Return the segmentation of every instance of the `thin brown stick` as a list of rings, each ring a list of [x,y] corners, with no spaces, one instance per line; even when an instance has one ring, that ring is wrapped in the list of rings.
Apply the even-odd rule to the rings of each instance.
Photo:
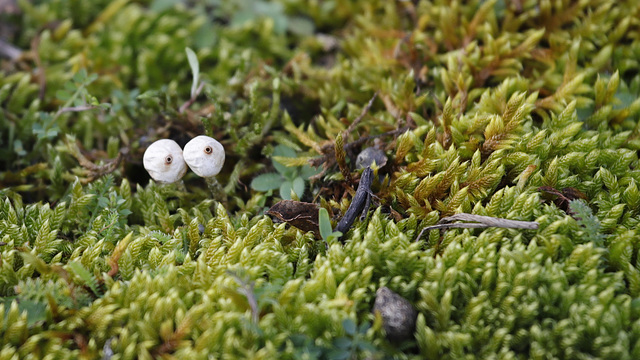
[[[239,275],[232,271],[226,271],[236,282],[239,286],[238,292],[246,297],[251,310],[252,320],[255,325],[259,322],[259,308],[258,304],[257,299],[254,292],[254,287],[255,283],[253,282],[243,280]]]
[[[92,105],[80,105],[82,106],[67,107],[59,109],[60,110],[56,113],[56,117],[57,116],[63,113],[70,112],[80,112],[95,109],[99,107],[100,106]]]
[[[396,107],[392,100],[390,96],[385,94],[381,94],[380,97],[384,104],[386,109],[389,114],[396,119],[400,120],[401,111]]]
[[[441,221],[442,223],[454,221],[473,221],[484,224],[491,227],[515,228],[528,229],[537,229],[539,225],[537,222],[526,221],[512,220],[494,217],[471,214],[464,213],[460,213],[442,219]]]
[[[500,218],[478,215],[463,213],[441,219],[438,224],[425,227],[420,232],[416,239],[418,241],[424,232],[437,229],[464,228],[477,228],[496,227],[503,228],[526,229],[537,229],[540,225],[536,222],[512,220]],[[451,223],[454,221],[473,221],[473,223]]]
[[[366,115],[369,111],[378,95],[378,92],[376,92],[362,110],[361,113],[350,125],[343,133],[343,139],[346,139],[348,135],[352,133],[355,128],[359,123]]]
[[[0,39],[0,57],[4,57],[8,58],[13,61],[15,61],[16,60],[22,56],[22,50],[16,47],[11,44],[4,41]]]
[[[204,82],[201,82],[196,90],[194,94],[192,94],[191,98],[184,103],[184,104],[180,106],[179,111],[179,113],[182,113],[194,103],[201,92],[204,86]]]
[[[88,177],[80,181],[84,183],[90,182],[104,175],[109,174],[115,171],[129,151],[130,150],[126,147],[121,148],[116,158],[108,160],[104,165],[97,165],[88,159],[81,151],[77,141],[73,143],[65,139],[65,141],[71,154],[86,171]]]

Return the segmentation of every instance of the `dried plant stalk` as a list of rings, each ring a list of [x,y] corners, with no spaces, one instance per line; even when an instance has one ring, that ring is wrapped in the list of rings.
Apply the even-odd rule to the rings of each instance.
[[[497,227],[504,228],[527,229],[537,229],[539,225],[537,222],[512,220],[487,216],[462,213],[440,219],[438,224],[423,228],[416,239],[416,241],[419,240],[424,232],[437,229],[464,228],[476,228]],[[454,221],[475,221],[472,223],[451,223]]]

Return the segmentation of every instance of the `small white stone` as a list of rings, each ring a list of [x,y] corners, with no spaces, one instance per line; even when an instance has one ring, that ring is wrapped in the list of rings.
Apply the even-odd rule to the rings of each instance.
[[[216,140],[207,136],[201,135],[194,138],[186,144],[183,153],[184,159],[188,166],[199,176],[207,178],[217,175],[222,169],[225,159],[225,152],[223,146]]]
[[[176,182],[182,178],[186,172],[187,168],[183,157],[183,153],[181,148],[175,141],[167,139],[163,139],[155,142],[148,147],[144,153],[143,162],[144,167],[155,181],[162,183],[172,183]]]

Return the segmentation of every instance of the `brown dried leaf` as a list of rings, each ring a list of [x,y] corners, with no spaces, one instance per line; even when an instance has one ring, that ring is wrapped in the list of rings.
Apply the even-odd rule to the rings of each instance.
[[[305,232],[312,231],[317,239],[320,239],[319,222],[318,218],[319,208],[316,204],[290,200],[282,200],[271,207],[266,213],[280,220]]]

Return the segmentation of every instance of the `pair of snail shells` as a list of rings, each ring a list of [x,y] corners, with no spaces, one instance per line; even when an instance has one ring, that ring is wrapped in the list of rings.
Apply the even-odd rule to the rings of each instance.
[[[207,178],[217,175],[220,172],[225,160],[225,154],[223,146],[216,140],[207,136],[202,135],[194,138],[186,144],[184,150],[173,140],[165,139],[159,140],[150,145],[145,152],[143,158],[143,163],[144,167],[155,181],[163,183],[172,183],[181,179],[187,171],[187,165],[199,176]]]

